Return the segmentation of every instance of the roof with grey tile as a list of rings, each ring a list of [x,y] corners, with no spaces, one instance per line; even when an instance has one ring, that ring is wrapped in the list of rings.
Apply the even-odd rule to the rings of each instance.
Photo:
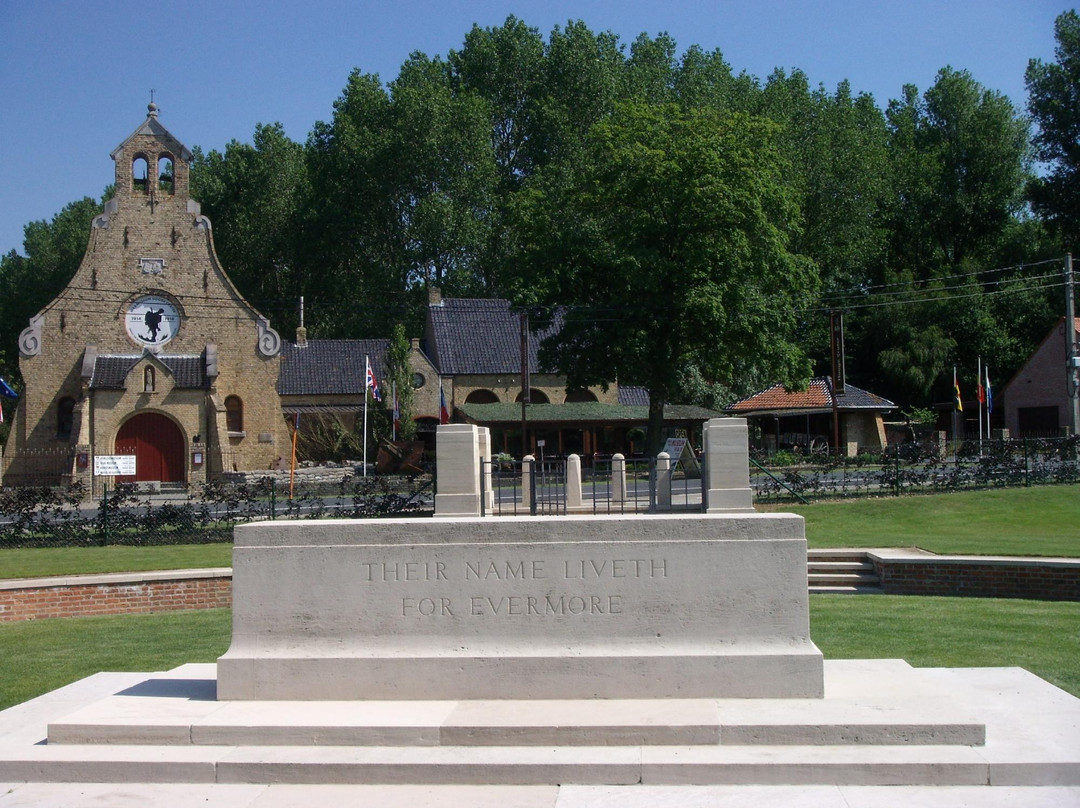
[[[310,340],[303,346],[287,342],[282,347],[278,394],[286,395],[363,395],[365,382],[365,356],[369,357],[373,373],[381,385],[385,374],[386,358],[389,342],[386,338],[365,340]]]
[[[527,407],[527,422],[534,424],[538,423],[553,424],[610,423],[616,422],[646,423],[649,417],[648,406],[626,406],[593,402],[580,402],[564,404],[532,404]],[[456,407],[468,421],[480,424],[521,424],[521,405],[517,403],[497,403],[493,404],[466,404]],[[669,422],[702,421],[723,416],[723,413],[688,405],[664,405],[664,420]]]
[[[502,299],[466,299],[444,298],[438,303],[431,304],[428,309],[440,372],[445,375],[482,375],[521,372],[520,332],[520,314],[511,310],[509,301]],[[542,371],[538,357],[539,344],[544,338],[557,331],[561,320],[557,319],[550,327],[540,330],[532,330],[529,342],[529,367],[534,372]]]
[[[125,389],[126,379],[132,368],[148,355],[138,355],[110,355],[98,356],[95,361],[93,375],[90,381],[90,389]],[[190,389],[206,389],[210,387],[205,371],[205,361],[203,356],[179,356],[157,355],[153,357],[164,366],[172,377],[175,388]]]
[[[806,413],[832,411],[833,399],[831,380],[825,376],[811,379],[805,391],[787,391],[782,385],[778,384],[734,403],[725,408],[727,412],[738,415],[748,415],[786,413]],[[888,410],[897,407],[892,401],[847,383],[843,392],[835,397],[838,410]]]

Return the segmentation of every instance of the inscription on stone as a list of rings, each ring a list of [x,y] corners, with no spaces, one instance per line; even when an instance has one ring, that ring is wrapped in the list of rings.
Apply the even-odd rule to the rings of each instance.
[[[466,560],[458,567],[443,561],[364,561],[359,564],[361,584],[426,584],[442,582],[476,582],[488,589],[500,583],[542,582],[551,588],[541,593],[481,593],[449,596],[438,591],[404,595],[400,599],[401,617],[446,618],[471,617],[528,618],[623,615],[626,605],[623,593],[605,592],[559,591],[560,582],[573,583],[614,581],[621,579],[666,579],[669,574],[668,560],[664,558],[586,558],[554,562],[549,559],[498,559]]]

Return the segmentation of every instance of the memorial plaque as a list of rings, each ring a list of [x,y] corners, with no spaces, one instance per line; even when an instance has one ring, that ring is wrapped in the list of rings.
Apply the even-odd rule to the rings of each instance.
[[[729,515],[339,521],[262,523],[237,527],[234,555],[234,622],[232,647],[219,662],[220,699],[379,699],[745,697],[820,697],[823,661],[809,638],[805,543],[801,516]]]

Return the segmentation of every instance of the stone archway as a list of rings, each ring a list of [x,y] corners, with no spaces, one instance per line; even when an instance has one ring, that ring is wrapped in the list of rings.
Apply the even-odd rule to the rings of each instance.
[[[182,431],[172,420],[163,414],[155,412],[145,412],[133,416],[122,425],[116,436],[115,445],[115,454],[134,454],[136,458],[136,473],[134,477],[117,478],[124,482],[158,481],[163,482],[185,482],[185,441]]]

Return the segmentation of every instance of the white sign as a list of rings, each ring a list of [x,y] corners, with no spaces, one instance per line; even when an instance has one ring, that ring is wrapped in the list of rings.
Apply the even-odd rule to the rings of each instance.
[[[668,438],[665,443],[664,447],[662,451],[668,454],[673,463],[678,462],[682,457],[688,442],[688,438]]]
[[[134,476],[136,472],[136,455],[101,455],[94,457],[94,476]]]

